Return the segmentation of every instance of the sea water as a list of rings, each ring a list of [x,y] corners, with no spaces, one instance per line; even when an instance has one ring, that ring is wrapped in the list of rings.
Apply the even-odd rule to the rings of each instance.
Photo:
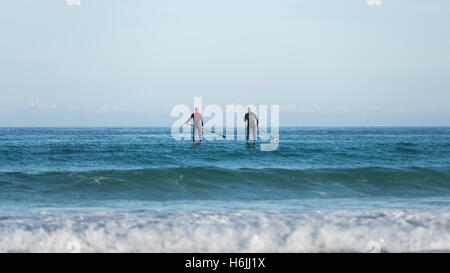
[[[261,151],[260,142],[249,145],[240,140],[216,140],[193,146],[190,141],[176,141],[171,137],[170,128],[0,128],[0,252],[7,252],[230,252],[368,252],[450,251],[450,128],[320,128],[280,127],[279,146],[276,151]]]

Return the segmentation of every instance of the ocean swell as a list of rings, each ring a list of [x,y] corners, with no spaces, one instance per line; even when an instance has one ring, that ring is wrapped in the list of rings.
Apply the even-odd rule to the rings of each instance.
[[[53,172],[32,174],[16,172],[12,173],[0,173],[0,197],[8,198],[8,194],[13,192],[25,195],[40,195],[44,197],[56,197],[60,195],[70,199],[74,196],[85,195],[94,195],[98,198],[133,198],[151,200],[192,199],[207,199],[211,198],[220,200],[229,198],[260,199],[283,199],[317,197],[323,196],[332,197],[355,197],[388,196],[404,197],[415,196],[437,196],[450,193],[450,168],[421,168],[417,167],[399,168],[384,168],[380,167],[340,169],[317,169],[297,170],[276,168],[254,169],[232,169],[201,167],[186,168],[145,169],[131,170],[107,170],[84,172]],[[321,195],[317,193],[327,193]]]

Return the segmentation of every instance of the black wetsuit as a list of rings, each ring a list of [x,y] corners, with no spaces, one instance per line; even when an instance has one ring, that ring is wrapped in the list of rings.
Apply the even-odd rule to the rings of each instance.
[[[247,123],[247,143],[249,140],[250,130],[252,131],[253,137],[256,142],[256,128],[258,127],[259,123],[259,122],[258,118],[256,114],[252,112],[249,112],[245,114],[244,121],[248,122]]]

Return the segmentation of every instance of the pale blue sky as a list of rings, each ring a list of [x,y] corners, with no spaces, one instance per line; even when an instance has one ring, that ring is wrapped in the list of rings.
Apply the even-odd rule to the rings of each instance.
[[[175,0],[154,1],[81,0],[81,6],[69,6],[65,0],[4,0],[0,5],[0,126],[170,126],[175,119],[170,117],[170,109],[177,104],[193,104],[193,96],[203,96],[205,104],[263,104],[280,104],[280,125],[319,126],[335,126],[450,125],[450,0],[381,0],[381,6],[369,6],[365,0],[336,1],[332,0]]]

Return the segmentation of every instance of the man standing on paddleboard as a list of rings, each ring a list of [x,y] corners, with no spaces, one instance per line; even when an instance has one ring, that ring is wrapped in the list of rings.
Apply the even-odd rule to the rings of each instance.
[[[186,125],[192,118],[193,122],[193,133],[192,138],[193,136],[193,141],[195,144],[195,135],[197,132],[199,139],[200,143],[202,143],[202,130],[204,129],[203,124],[203,118],[199,111],[200,111],[199,107],[195,107],[195,112],[191,114],[191,115],[185,123]]]
[[[255,143],[257,138],[256,134],[258,125],[259,125],[259,121],[257,116],[254,112],[253,114],[251,107],[249,105],[248,109],[248,113],[246,113],[244,118],[244,122],[247,122],[247,143],[249,143],[249,139],[250,131],[251,130],[253,137]]]

